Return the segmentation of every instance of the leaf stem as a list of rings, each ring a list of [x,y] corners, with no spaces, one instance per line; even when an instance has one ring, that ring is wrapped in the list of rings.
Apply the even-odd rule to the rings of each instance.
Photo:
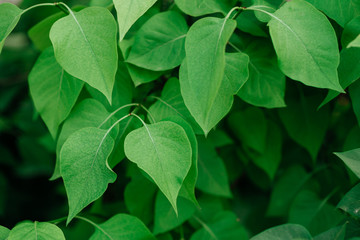
[[[53,220],[47,222],[52,223],[56,225],[63,221],[67,219],[67,217],[63,217],[61,218],[60,218]]]
[[[202,226],[212,237],[214,239],[218,240],[217,236],[215,234],[208,225],[199,218],[197,216],[193,216],[192,218],[201,225],[202,225]]]
[[[134,106],[138,106],[139,108],[140,104],[138,103],[129,103],[131,104],[127,104],[120,107],[111,113],[98,127],[99,128],[105,124],[108,120],[118,112],[123,109],[129,107]]]
[[[96,228],[98,229],[110,239],[113,239],[104,229],[99,226],[99,224],[97,224],[89,219],[88,219],[84,217],[78,216],[73,217],[84,221],[87,222],[92,225]]]
[[[21,14],[23,14],[35,8],[45,6],[56,6],[56,3],[41,3],[39,4],[38,4],[31,6],[28,8],[23,10]]]

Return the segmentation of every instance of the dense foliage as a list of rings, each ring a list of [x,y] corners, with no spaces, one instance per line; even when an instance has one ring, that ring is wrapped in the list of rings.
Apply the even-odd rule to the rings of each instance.
[[[0,239],[130,239],[156,239],[227,240],[246,239],[261,240],[284,239],[360,239],[360,81],[360,2],[356,0],[148,0],[74,1],[63,3],[41,3],[26,1],[19,6],[8,3],[0,4],[0,222]]]

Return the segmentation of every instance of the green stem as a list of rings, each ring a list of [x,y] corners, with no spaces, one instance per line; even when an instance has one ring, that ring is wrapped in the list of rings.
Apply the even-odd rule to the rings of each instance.
[[[96,228],[98,229],[110,239],[113,239],[108,233],[97,224],[92,221],[91,220],[84,217],[78,216],[73,217],[84,221],[87,222],[92,225]]]
[[[37,4],[30,7],[22,11],[24,12],[20,13],[23,14],[33,9],[38,7],[49,6],[56,6],[56,3],[40,3],[42,4]]]
[[[99,128],[105,124],[108,120],[118,112],[123,109],[128,107],[135,106],[139,107],[141,105],[138,103],[129,103],[131,104],[127,104],[120,107],[111,113],[98,127]]]
[[[61,218],[49,221],[49,223],[52,223],[56,225],[63,221],[64,221],[68,218],[67,217],[63,217]]]
[[[229,41],[228,43],[232,48],[241,53],[242,51],[235,45]]]
[[[215,234],[206,223],[201,220],[201,219],[196,216],[193,216],[192,218],[201,225],[202,225],[202,226],[212,237],[214,239],[218,240],[217,236]]]

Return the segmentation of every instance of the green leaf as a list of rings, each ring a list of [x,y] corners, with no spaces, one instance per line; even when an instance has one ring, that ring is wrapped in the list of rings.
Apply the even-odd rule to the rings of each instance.
[[[176,5],[185,13],[188,15],[194,16],[195,17],[213,13],[223,13],[225,16],[229,10],[234,6],[235,2],[234,0],[180,0],[175,0]]]
[[[344,29],[341,36],[341,44],[343,48],[344,50],[348,44],[354,40],[360,33],[360,16],[358,16],[345,25]],[[340,63],[341,65],[341,62]]]
[[[296,142],[307,150],[312,158],[313,162],[315,162],[319,151],[322,144],[329,124],[330,112],[328,107],[323,108],[318,111],[317,106],[319,98],[319,95],[314,95],[304,96],[304,93],[300,92],[300,97],[294,98],[294,94],[292,94],[293,97],[287,100],[288,107],[283,109],[279,109],[279,115],[290,137]]]
[[[63,233],[60,228],[53,224],[45,222],[39,222],[35,221],[35,222],[26,221],[19,224],[12,229],[7,239],[10,240],[25,240],[23,239],[32,240],[44,239],[61,240],[65,240],[64,234]]]
[[[360,211],[359,213],[360,205],[360,201],[359,203],[360,195],[360,184],[358,184],[354,187],[348,192],[346,194],[341,200],[337,206],[337,208],[339,208],[353,216],[359,218],[360,216]]]
[[[296,165],[295,166],[289,167],[281,177],[275,184],[271,193],[270,200],[266,215],[270,217],[277,217],[286,215],[292,202],[296,195],[305,183],[311,176],[305,172],[304,168]]]
[[[228,197],[232,197],[229,184],[227,173],[225,166],[222,159],[218,156],[214,148],[210,142],[199,136],[198,141],[198,152],[199,150],[198,165],[199,169],[198,176],[198,180],[196,186],[199,189],[207,193],[219,196]]]
[[[186,105],[205,133],[206,134],[213,128],[220,119],[211,117],[210,116],[212,109],[215,115],[221,115],[217,112],[222,109],[213,110],[213,106],[219,93],[224,78],[225,64],[225,48],[226,44],[236,27],[236,22],[233,20],[216,18],[212,17],[208,17],[199,20],[191,26],[186,38],[185,47],[187,57],[184,61],[180,75],[180,82],[182,94]]]
[[[358,126],[360,123],[360,99],[358,93],[359,95],[360,87],[360,81],[356,81],[356,82],[352,84],[349,88],[349,93],[352,104],[353,110],[358,122]]]
[[[277,124],[272,121],[268,121],[268,129],[266,137],[266,145],[264,151],[260,154],[250,154],[251,158],[255,165],[262,169],[269,177],[272,181],[274,178],[282,158],[282,146],[283,142],[281,129],[279,128]]]
[[[196,218],[203,227],[191,236],[190,240],[205,240],[240,239],[248,239],[248,235],[245,229],[239,222],[238,217],[234,213],[226,211],[222,211],[217,213],[212,219],[211,223],[207,224],[201,221],[200,219]]]
[[[353,41],[348,44],[347,48],[354,47],[355,47],[359,48],[360,46],[360,35],[358,35]]]
[[[236,18],[237,24],[237,28],[244,32],[248,33],[254,36],[263,37],[268,37],[268,33],[266,25],[258,20],[255,13],[251,11],[244,11]],[[248,1],[244,1],[244,5],[246,5],[250,6],[251,4],[251,0],[246,0]]]
[[[74,108],[68,117],[65,121],[62,128],[57,141],[56,151],[57,155],[55,169],[51,180],[54,180],[60,177],[60,152],[61,148],[68,137],[73,133],[83,128],[90,127],[97,127],[107,118],[109,114],[105,108],[101,103],[94,99],[85,99],[74,107]],[[103,126],[106,128],[110,127],[116,120],[112,118]],[[115,131],[111,131],[111,135],[115,140],[117,132],[117,127],[115,127]]]
[[[132,64],[125,62],[125,64],[131,77],[135,86],[136,87],[137,87],[142,84],[148,83],[155,80],[161,76],[164,72],[152,71],[147,69],[141,68]],[[128,40],[124,40],[119,43],[120,49],[121,47],[122,54],[125,59],[128,58],[130,51],[135,39],[133,38]]]
[[[275,55],[269,42],[265,41],[253,41],[245,51],[245,52],[249,57],[249,79],[240,90],[237,95],[244,101],[253,105],[270,108],[285,107],[284,97],[285,95],[285,77],[278,67]],[[236,48],[237,52],[241,52],[240,50]]]
[[[149,109],[150,112],[157,122],[169,117],[176,116],[180,116],[189,123],[192,127],[196,134],[201,134],[203,133],[200,127],[192,116],[189,111],[186,107],[181,93],[179,80],[175,78],[170,78],[165,84],[162,91],[161,96]]]
[[[53,49],[48,47],[40,56],[32,69],[31,73],[29,75],[29,83],[30,93],[34,102],[36,109],[40,114],[54,139],[56,138],[59,125],[67,118],[77,99],[83,86],[83,82],[68,74],[57,62],[55,58]]]
[[[329,198],[333,195],[331,192],[329,196],[322,200],[315,193],[308,190],[302,190],[297,196],[292,204],[291,208],[289,212],[289,222],[292,223],[300,224],[308,229],[311,234],[316,235],[325,231],[337,225],[344,218],[340,213],[336,211],[336,208],[328,203]]]
[[[226,53],[225,58],[226,66],[225,64],[224,78],[222,83],[220,88],[230,89],[226,93],[231,96],[237,94],[240,89],[244,86],[249,77],[249,59],[248,55],[244,53],[239,52],[237,53]],[[222,92],[220,89],[218,93]],[[218,100],[220,99],[215,99]]]
[[[357,0],[329,0],[325,1],[321,0],[305,0],[307,1],[313,5],[318,9],[337,22],[340,26],[344,27],[347,23],[355,17],[359,15],[360,15],[360,5]]]
[[[116,240],[155,240],[155,238],[149,230],[138,218],[125,214],[117,214],[105,222],[101,224],[95,224],[95,233],[91,236],[90,240],[109,240],[107,239]]]
[[[181,197],[178,198],[177,201],[178,210],[179,214],[176,214],[170,203],[169,203],[164,195],[159,191],[156,198],[155,207],[154,229],[153,231],[155,235],[169,231],[181,225],[186,221],[193,215],[195,211],[195,207],[193,203],[186,199]]]
[[[21,16],[23,11],[16,6],[16,5],[8,3],[4,3],[0,4],[0,55],[6,39],[15,27],[17,24]]]
[[[120,40],[121,41],[123,40],[126,34],[134,23],[157,1],[155,0],[134,0],[130,1],[124,0],[113,0],[117,13],[117,17],[119,26]]]
[[[0,239],[7,239],[8,235],[9,235],[10,231],[8,228],[1,226],[0,227]]]
[[[66,16],[67,15],[63,12],[59,12],[59,13],[54,14],[44,19],[35,25],[28,31],[28,35],[34,44],[36,48],[42,51],[51,46],[52,44],[49,35],[51,28],[54,23],[61,18]],[[73,8],[73,10],[78,11],[84,9],[84,7],[82,6],[77,6]]]
[[[172,69],[181,64],[185,56],[185,49],[184,47],[186,34],[188,30],[187,24],[183,16],[174,11],[167,11],[155,15],[146,22],[140,29],[135,36],[134,44],[126,61],[140,67],[156,71],[162,71]]]
[[[142,220],[145,224],[149,224],[153,219],[154,210],[153,209],[156,194],[157,190],[156,185],[151,182],[140,173],[134,176],[131,181],[126,187],[124,193],[124,198],[125,204],[131,215],[135,216]],[[141,192],[141,197],[139,197],[139,192]]]
[[[175,123],[181,126],[185,131],[190,142],[192,150],[192,161],[190,169],[187,175],[184,180],[183,184],[180,190],[179,195],[191,201],[198,207],[198,203],[195,196],[195,188],[198,176],[198,145],[196,136],[193,130],[189,124],[182,118],[178,116],[172,116],[164,119],[161,121],[170,121]]]
[[[90,7],[83,10],[71,14],[55,22],[50,31],[50,38],[54,47],[55,52],[55,56],[60,65],[70,74],[84,81],[104,94],[110,103],[116,73],[118,65],[117,44],[116,38],[117,32],[117,28],[115,20],[111,14],[107,9],[99,7]]]
[[[310,86],[321,88],[327,88],[342,92],[344,92],[339,83],[337,72],[337,68],[339,64],[339,55],[337,39],[334,30],[326,17],[310,4],[303,0],[293,0],[284,4],[281,8],[271,15],[272,19],[269,23],[270,33],[278,58],[278,63],[281,70],[289,77]]]
[[[314,240],[330,240],[328,239],[335,240],[345,240],[346,228],[347,223],[344,224],[344,225],[332,228],[325,232],[318,235],[314,237]]]
[[[67,223],[68,223],[84,208],[92,202],[96,200],[103,195],[109,183],[113,183],[116,179],[116,175],[108,166],[107,160],[114,147],[114,141],[111,136],[106,135],[107,131],[93,127],[89,127],[77,131],[69,137],[61,148],[60,157],[60,165],[61,175],[63,179],[69,201],[69,213]]]
[[[124,146],[126,155],[129,160],[137,164],[137,166],[148,174],[154,181],[170,202],[176,212],[177,212],[176,201],[181,187],[185,178],[188,173],[191,166],[192,153],[190,143],[185,131],[182,127],[175,123],[166,121],[144,126],[134,131],[127,135]]]
[[[266,146],[266,139],[268,128],[267,121],[263,112],[260,108],[250,107],[244,110],[232,113],[228,119],[228,122],[235,135],[241,142],[244,147],[249,148],[258,152],[259,153],[264,153]]]
[[[349,48],[343,48],[340,54],[340,64],[338,68],[339,79],[340,81],[341,86],[345,89],[346,88],[358,79],[360,78],[360,49],[356,48],[352,48],[348,49]],[[339,92],[331,90],[330,89],[326,97],[320,105],[319,108],[323,106],[327,103],[329,102],[340,94]]]
[[[278,226],[266,230],[263,232],[251,238],[251,240],[274,240],[285,239],[308,240],[312,240],[312,238],[310,234],[307,230],[307,229],[300,225],[296,224],[286,224]]]
[[[346,165],[348,167],[352,170],[359,179],[360,177],[360,148],[358,148],[352,150],[340,153],[335,153],[335,155],[339,157]]]

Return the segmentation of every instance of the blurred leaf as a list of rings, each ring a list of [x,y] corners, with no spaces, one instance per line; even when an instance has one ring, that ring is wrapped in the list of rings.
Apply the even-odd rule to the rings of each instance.
[[[308,240],[312,240],[312,238],[309,232],[303,226],[296,224],[285,224],[283,225],[277,226],[269,229],[251,238],[251,240],[274,240],[285,239]]]
[[[360,196],[360,184],[358,184],[354,187],[348,192],[346,194],[341,200],[337,206],[337,208],[339,208],[343,210],[353,216],[360,218],[360,200],[359,202]]]

